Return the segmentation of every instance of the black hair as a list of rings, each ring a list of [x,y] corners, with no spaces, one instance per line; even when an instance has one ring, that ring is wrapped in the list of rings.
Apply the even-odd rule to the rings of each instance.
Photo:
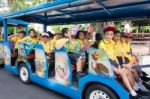
[[[114,34],[119,34],[117,33],[121,34],[122,33],[118,30],[114,31]]]
[[[102,40],[103,38],[103,37],[102,33],[96,33],[95,38],[96,41]]]
[[[37,32],[33,29],[30,29],[29,31],[29,35],[31,31],[33,31],[35,35],[36,33]]]
[[[81,30],[79,30],[76,35],[75,38],[78,39],[79,39],[80,34],[82,31],[85,37],[85,32]]]
[[[53,32],[48,31],[47,32],[49,35],[49,37],[53,38],[54,36],[55,35],[51,33]]]
[[[121,37],[123,37],[127,38],[128,37],[126,33],[122,32],[121,35]]]
[[[18,33],[23,33],[25,36],[26,32],[25,31],[21,31]]]
[[[98,48],[99,43],[103,38],[103,37],[102,33],[96,33],[95,37],[95,41],[92,46],[92,47],[97,48]]]
[[[62,36],[66,35],[64,34],[67,33],[69,29],[67,28],[63,28],[62,31]]]

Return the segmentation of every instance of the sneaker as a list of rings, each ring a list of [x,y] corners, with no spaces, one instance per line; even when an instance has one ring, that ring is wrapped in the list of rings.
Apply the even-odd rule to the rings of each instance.
[[[139,90],[135,92],[139,95],[145,96],[149,96],[150,93],[149,92],[141,91],[143,90]]]
[[[130,91],[131,96],[134,96],[132,97],[137,96],[137,94],[133,89],[132,91]]]
[[[133,88],[136,92],[137,90],[138,92],[139,88],[138,86],[134,86]]]
[[[141,90],[147,92],[149,92],[149,90],[141,83],[139,84],[138,84]]]

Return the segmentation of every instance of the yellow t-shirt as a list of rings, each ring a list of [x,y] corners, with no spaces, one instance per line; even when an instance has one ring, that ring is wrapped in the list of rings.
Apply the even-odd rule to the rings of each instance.
[[[129,61],[133,63],[135,61],[133,57],[128,54],[129,53],[131,52],[131,47],[130,43],[124,42],[122,42],[122,48],[125,49],[125,58],[126,56],[129,60]]]
[[[100,49],[104,49],[106,52],[108,56],[111,60],[115,60],[116,59],[114,45],[114,41],[113,40],[109,41],[108,41],[104,39],[101,41],[100,42],[98,48]]]
[[[54,51],[55,48],[55,45],[58,40],[56,40],[55,38],[50,41],[51,45],[51,47]]]
[[[121,56],[126,54],[126,51],[123,47],[121,42],[119,41],[114,43],[115,55],[117,56]]]
[[[79,42],[80,46],[83,46],[84,44],[84,40],[78,39],[76,40]]]
[[[78,43],[79,41],[80,46],[84,46],[87,45],[85,46],[90,46],[90,44],[89,40],[86,39],[82,40],[81,39],[77,39]]]
[[[15,42],[16,42],[19,37],[18,36],[14,36],[10,39]]]
[[[42,41],[39,43],[42,44],[45,52],[48,53],[52,53],[53,51],[53,49],[52,49],[50,41],[49,41],[46,43],[45,43]]]
[[[18,38],[15,44],[15,49],[18,49],[18,46],[19,42],[24,38],[20,39],[22,38]]]
[[[28,42],[31,43],[29,42],[37,43],[37,39],[36,38],[32,38],[29,36],[25,37],[19,41],[22,42]]]
[[[0,37],[0,41],[3,41],[4,39],[1,35]]]

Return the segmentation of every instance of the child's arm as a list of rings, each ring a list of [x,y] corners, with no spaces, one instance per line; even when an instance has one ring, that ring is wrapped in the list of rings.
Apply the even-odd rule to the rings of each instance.
[[[55,48],[59,50],[60,49],[63,47],[64,47],[64,45],[70,40],[67,38],[63,39],[61,39],[56,42],[55,47]]]

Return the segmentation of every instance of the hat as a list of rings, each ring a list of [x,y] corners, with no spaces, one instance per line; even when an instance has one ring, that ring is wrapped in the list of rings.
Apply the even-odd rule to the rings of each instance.
[[[112,32],[116,31],[116,28],[113,26],[109,26],[105,28],[104,29],[103,31],[104,33],[108,31],[114,31]]]
[[[45,36],[49,37],[49,34],[47,33],[42,33],[41,37],[42,35],[42,37]]]

